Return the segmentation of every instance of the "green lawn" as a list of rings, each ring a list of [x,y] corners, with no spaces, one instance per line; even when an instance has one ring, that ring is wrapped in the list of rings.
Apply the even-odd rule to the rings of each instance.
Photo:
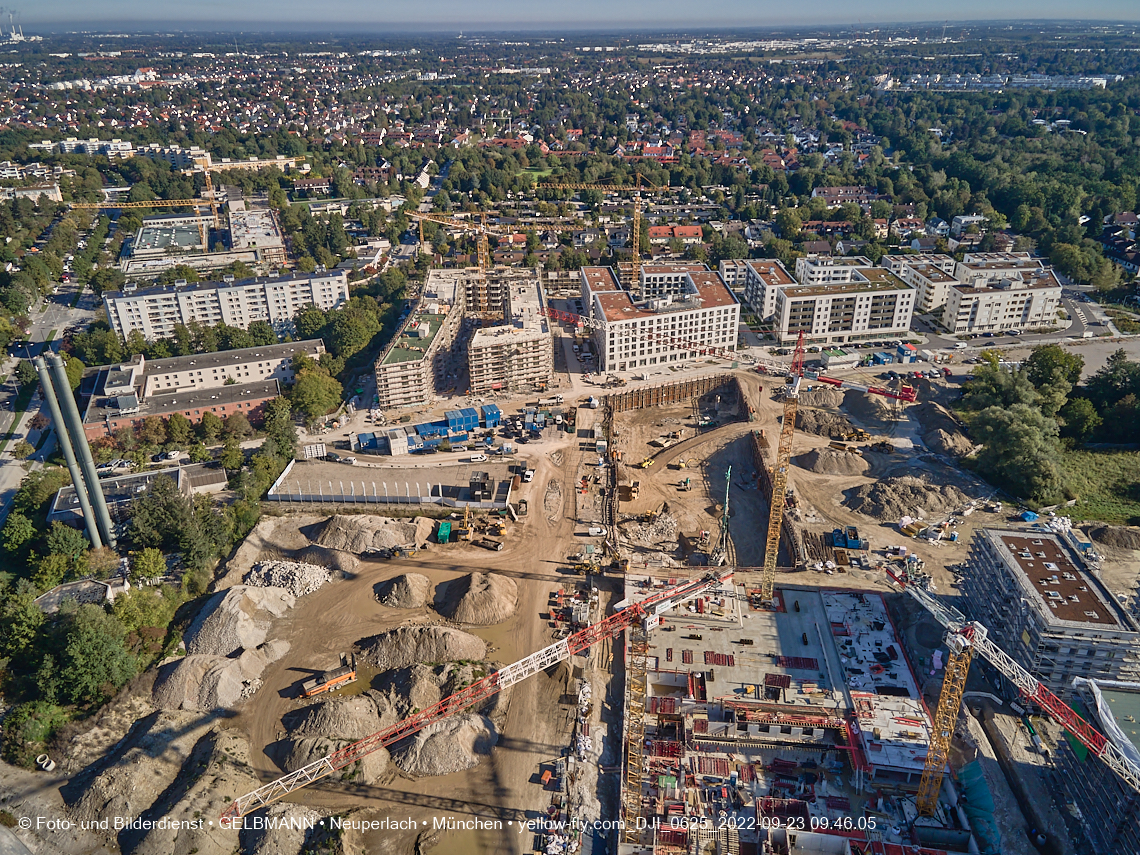
[[[1140,524],[1140,452],[1109,450],[1079,450],[1065,453],[1063,459],[1064,479],[1067,490],[1078,500],[1075,506],[1058,510],[1076,520],[1096,520],[1118,524]]]
[[[541,168],[535,167],[528,167],[524,169],[524,173],[540,177],[549,177],[553,171],[552,167]]]
[[[45,339],[45,345],[53,341],[58,331],[57,329],[52,329],[48,334]]]
[[[13,425],[17,424],[22,416],[26,411],[34,393],[39,386],[38,381],[21,388],[18,393],[14,407]],[[0,455],[4,452],[9,442],[13,437],[13,433],[6,433],[0,443]]]

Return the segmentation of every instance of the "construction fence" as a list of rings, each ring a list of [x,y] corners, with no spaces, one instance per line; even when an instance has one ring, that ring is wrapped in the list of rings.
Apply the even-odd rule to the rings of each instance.
[[[752,431],[752,459],[758,473],[758,485],[761,492],[770,502],[773,484],[767,455],[771,447],[763,431]],[[808,562],[805,547],[799,531],[793,522],[790,512],[785,508],[781,525],[781,543],[785,544],[791,554],[794,567],[802,567]]]

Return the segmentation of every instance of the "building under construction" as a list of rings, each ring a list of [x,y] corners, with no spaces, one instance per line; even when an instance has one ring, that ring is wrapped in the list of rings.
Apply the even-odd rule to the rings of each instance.
[[[538,278],[515,278],[509,280],[503,279],[501,286],[504,315],[502,321],[476,330],[468,343],[467,355],[471,394],[485,394],[499,391],[520,392],[545,389],[553,377],[553,343],[550,320],[545,315],[545,297]],[[499,277],[490,274],[486,279],[493,280]],[[467,305],[472,305],[469,295]]]
[[[899,847],[921,844],[927,848],[969,851],[970,830],[915,822],[915,799],[931,736],[931,719],[881,596],[864,591],[777,590],[773,609],[762,607],[758,590],[727,584],[664,616],[650,643],[634,636],[628,645],[622,852],[629,854],[707,851],[730,852],[798,851],[786,837],[779,846],[766,831],[772,824],[802,821],[804,829],[846,825],[850,842]],[[630,598],[650,587],[666,587],[672,580],[629,576],[626,594]],[[824,835],[823,851],[854,851],[843,836],[832,845]],[[639,817],[644,829],[631,832],[631,820]]]

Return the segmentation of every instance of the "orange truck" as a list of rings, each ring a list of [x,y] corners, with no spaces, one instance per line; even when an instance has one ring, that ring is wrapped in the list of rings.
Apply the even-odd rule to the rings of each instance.
[[[320,673],[302,683],[302,697],[309,698],[354,683],[357,679],[357,670],[355,653],[350,656],[342,653],[340,657],[341,664],[337,668]]]

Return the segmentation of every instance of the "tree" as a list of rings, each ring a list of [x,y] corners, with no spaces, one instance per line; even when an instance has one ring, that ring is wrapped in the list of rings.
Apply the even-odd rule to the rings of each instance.
[[[104,546],[98,549],[91,549],[86,556],[86,563],[88,571],[97,578],[106,580],[119,567],[120,559],[117,553],[109,547]]]
[[[1102,424],[1102,419],[1089,399],[1081,397],[1071,398],[1060,410],[1059,415],[1062,421],[1061,436],[1075,440],[1078,443],[1084,442]]]
[[[1015,495],[1028,499],[1046,499],[1055,497],[1061,487],[1060,453],[1057,422],[1026,403],[1017,403],[1009,407],[994,406],[981,411],[972,423],[972,434],[985,445],[977,458],[978,472]]]
[[[140,546],[162,547],[175,552],[182,547],[183,541],[196,526],[191,501],[178,490],[176,482],[168,476],[159,476],[152,481],[146,493],[131,504],[131,531],[133,541]]]
[[[167,441],[172,445],[183,447],[191,442],[193,427],[189,420],[182,413],[174,412],[166,422]]]
[[[227,438],[221,455],[219,459],[224,469],[235,471],[241,469],[244,461],[244,455],[235,437],[231,435]]]
[[[273,345],[278,343],[278,337],[272,326],[268,322],[259,320],[251,323],[248,328],[248,332],[252,340],[252,346],[266,346]]]
[[[135,582],[159,578],[166,573],[166,561],[162,551],[152,546],[130,553],[130,581]]]
[[[253,431],[248,418],[244,412],[235,412],[227,416],[224,422],[224,431],[227,436],[235,438],[239,440],[251,435]]]
[[[1052,382],[1054,370],[1059,369],[1067,382],[1072,386],[1079,384],[1084,366],[1084,357],[1071,352],[1056,344],[1036,346],[1023,365],[1030,382],[1039,390],[1047,383]]]
[[[167,430],[165,421],[159,416],[153,415],[145,418],[139,430],[139,438],[145,443],[156,446],[160,446],[166,443],[167,439]]]
[[[274,441],[279,453],[287,458],[294,457],[297,440],[297,432],[293,419],[291,405],[287,397],[279,397],[268,402],[265,408],[263,427],[267,437]]]
[[[52,523],[46,537],[46,543],[49,553],[53,555],[61,555],[67,557],[73,561],[88,550],[90,544],[85,534],[81,531],[57,521]]]
[[[25,579],[18,579],[12,589],[4,593],[5,597],[0,607],[0,649],[7,657],[15,657],[31,650],[39,630],[46,618],[44,613],[35,600],[40,592],[33,583]]]
[[[1037,391],[1029,381],[1024,370],[1008,371],[988,361],[976,367],[973,379],[967,382],[962,404],[969,409],[982,410],[995,406],[1008,407],[1018,403],[1035,406],[1039,403],[1040,397]]]
[[[195,443],[190,446],[189,453],[190,462],[197,463],[207,462],[212,459],[210,450],[202,443]]]
[[[32,417],[28,424],[32,430],[41,431],[50,425],[50,419],[42,410]]]
[[[775,223],[780,233],[781,237],[787,240],[793,240],[799,237],[802,227],[802,221],[800,216],[795,210],[787,208],[781,208],[776,217]]]
[[[37,537],[37,531],[31,519],[17,511],[13,511],[9,515],[0,534],[0,541],[3,545],[5,553],[10,556],[18,556]]]
[[[38,373],[32,363],[22,359],[17,365],[15,371],[15,375],[17,380],[21,386],[26,386],[34,382],[38,379]]]
[[[292,406],[307,416],[310,423],[324,416],[340,403],[343,393],[343,387],[336,379],[319,370],[308,370],[298,376],[291,391],[290,398]]]
[[[81,360],[70,355],[64,354],[66,375],[68,379],[69,387],[73,392],[78,389],[84,371],[86,366]]]
[[[222,430],[223,426],[222,420],[215,414],[211,412],[204,412],[199,427],[200,434],[204,442],[208,443],[212,443],[216,441]]]
[[[328,318],[324,311],[311,304],[302,308],[294,317],[294,324],[299,340],[319,338],[322,331],[328,322]]]
[[[41,591],[48,591],[62,583],[67,576],[72,566],[72,559],[68,556],[60,554],[52,554],[39,559],[31,578],[34,585]]]
[[[35,451],[35,447],[25,440],[20,440],[14,444],[11,450],[12,455],[17,459],[28,459]]]
[[[95,604],[83,604],[78,608],[68,627],[65,645],[59,671],[65,697],[71,702],[82,705],[97,704],[108,698],[137,673],[138,661],[125,647],[126,629],[119,620]]]

